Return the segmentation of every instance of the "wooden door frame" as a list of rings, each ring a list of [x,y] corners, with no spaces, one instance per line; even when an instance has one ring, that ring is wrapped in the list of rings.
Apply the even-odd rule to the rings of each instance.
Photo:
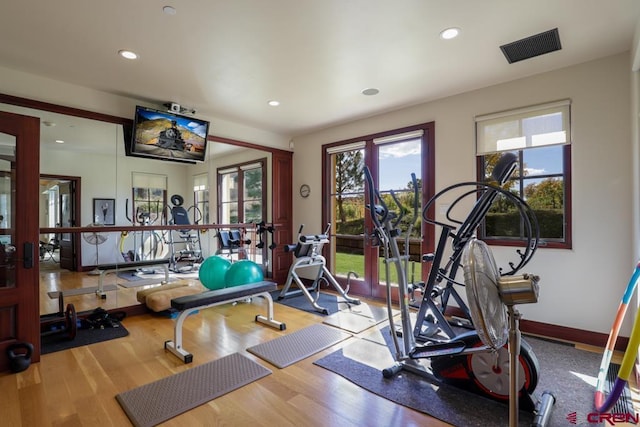
[[[365,145],[363,149],[367,152],[375,154],[368,158],[365,154],[365,163],[370,169],[376,183],[378,179],[377,149],[374,147],[373,140],[399,134],[422,130],[422,152],[421,173],[423,190],[421,195],[422,199],[421,206],[425,206],[429,196],[435,194],[435,122],[428,122],[415,125],[326,144],[321,147],[322,169],[322,197],[323,201],[322,212],[322,224],[331,223],[331,205],[325,201],[330,200],[329,194],[332,187],[332,178],[328,172],[330,161],[327,152],[328,148],[357,143],[364,141]],[[382,291],[380,286],[365,282],[364,277],[350,281],[350,294],[381,299],[386,299],[386,293]],[[433,252],[435,243],[435,226],[421,221],[422,249],[423,253]],[[376,279],[375,268],[377,272],[377,248],[367,246],[366,241],[364,250],[369,256],[365,256],[365,276]],[[365,217],[365,241],[373,230],[373,225],[368,213]],[[421,280],[425,281],[428,275],[428,269],[423,268]],[[397,289],[393,289],[391,298],[397,301],[398,295]],[[340,283],[346,286],[346,280],[342,278],[335,278]],[[369,203],[368,194],[365,186],[365,203]],[[330,264],[332,257],[325,254]],[[429,213],[433,216],[433,205]],[[325,250],[330,250],[325,246]]]
[[[69,181],[73,182],[73,186],[75,187],[73,203],[74,207],[73,213],[74,223],[66,226],[71,226],[73,227],[82,225],[81,212],[81,177],[53,174],[40,174],[40,179],[49,179],[61,181]],[[72,237],[73,247],[73,252],[72,256],[73,260],[73,267],[72,271],[82,271],[82,254],[79,249],[81,244],[81,235],[78,233],[74,233]]]
[[[0,372],[9,369],[9,361],[6,351],[7,347],[17,342],[29,342],[35,347],[30,359],[34,362],[40,361],[39,296],[39,274],[37,249],[39,240],[38,211],[28,199],[39,192],[39,160],[40,122],[38,118],[3,112],[0,116],[0,125],[4,132],[16,137],[16,154],[15,177],[13,182],[15,199],[12,199],[12,223],[15,239],[12,243],[15,248],[15,266],[24,265],[15,269],[15,286],[11,288],[0,288]],[[32,268],[24,268],[27,251],[31,251]]]
[[[293,242],[292,208],[293,204],[293,153],[287,151],[232,139],[214,136],[209,136],[208,140],[262,151],[271,153],[272,180],[271,184],[272,196],[272,221],[274,225],[273,242]],[[292,253],[284,251],[284,244],[279,244],[272,252],[272,280],[277,283],[285,283],[292,260]]]

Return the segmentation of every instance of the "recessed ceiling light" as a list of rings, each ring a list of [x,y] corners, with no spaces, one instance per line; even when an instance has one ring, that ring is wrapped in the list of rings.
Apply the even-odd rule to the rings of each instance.
[[[366,88],[361,91],[362,94],[368,96],[378,95],[379,91],[377,88]]]
[[[64,142],[64,140],[55,140],[55,142],[59,144],[63,144]]]
[[[47,127],[52,127],[56,126],[56,123],[55,122],[47,121],[43,121],[42,124]]]
[[[452,27],[444,30],[440,33],[440,37],[445,40],[449,40],[454,38],[458,36],[460,33],[460,29],[458,28]]]
[[[171,6],[164,6],[163,8],[163,12],[168,15],[174,15],[177,13],[176,9]]]
[[[138,54],[135,53],[135,52],[127,50],[120,50],[119,49],[118,54],[124,58],[132,60],[138,58]]]
[[[274,106],[279,106],[280,104],[280,102],[276,100],[270,100],[269,102],[268,100],[268,105],[272,106],[276,107]]]

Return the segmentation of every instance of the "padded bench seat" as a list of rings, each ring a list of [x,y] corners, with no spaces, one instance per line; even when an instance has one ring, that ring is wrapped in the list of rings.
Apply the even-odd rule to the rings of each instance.
[[[174,329],[174,341],[165,341],[165,348],[182,360],[186,363],[191,363],[193,359],[193,355],[184,350],[182,346],[182,329],[183,323],[188,316],[193,312],[215,306],[239,301],[255,297],[261,297],[267,300],[267,316],[256,315],[255,321],[261,323],[283,330],[286,330],[286,325],[273,319],[273,300],[270,293],[278,288],[275,282],[263,281],[249,284],[215,290],[206,291],[198,294],[182,296],[171,300],[171,307],[180,312],[175,320]]]
[[[202,293],[203,289],[202,285],[193,285],[183,282],[176,283],[162,284],[162,285],[138,291],[136,295],[138,302],[145,305],[151,310],[155,312],[162,312],[171,309],[171,300],[183,296]]]
[[[203,292],[199,294],[184,296],[171,300],[171,307],[177,310],[182,311],[195,307],[199,308],[208,305],[227,301],[231,298],[238,299],[242,299],[250,297],[258,293],[276,291],[277,287],[276,283],[265,281],[260,282],[208,291]]]

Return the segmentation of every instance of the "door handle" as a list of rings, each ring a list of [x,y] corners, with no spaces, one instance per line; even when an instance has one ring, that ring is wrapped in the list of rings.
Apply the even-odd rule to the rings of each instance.
[[[23,266],[25,269],[29,269],[33,268],[34,264],[34,250],[35,246],[33,242],[25,242],[23,246],[24,252],[23,262]]]

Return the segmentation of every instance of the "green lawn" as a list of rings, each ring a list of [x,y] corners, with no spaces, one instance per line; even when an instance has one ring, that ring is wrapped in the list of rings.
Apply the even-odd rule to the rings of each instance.
[[[351,271],[356,272],[360,278],[364,276],[364,255],[341,253],[337,253],[336,256],[335,275],[341,276],[345,276]]]
[[[364,256],[362,255],[342,253],[337,253],[336,257],[335,276],[347,276],[348,272],[352,271],[357,273],[360,278],[364,277]],[[411,283],[413,274],[416,281],[419,281],[421,276],[421,264],[417,263],[413,263],[415,270],[412,274],[412,265],[409,265],[409,268],[407,280]],[[379,264],[380,278],[383,283],[385,280],[385,272],[384,259],[379,257]],[[397,283],[397,273],[394,266],[390,264],[390,278],[392,283]]]

